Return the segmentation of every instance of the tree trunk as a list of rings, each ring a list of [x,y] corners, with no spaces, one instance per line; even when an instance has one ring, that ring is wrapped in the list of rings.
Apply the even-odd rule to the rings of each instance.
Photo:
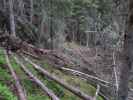
[[[14,36],[16,36],[15,27],[14,15],[13,8],[13,0],[9,0],[9,5],[10,17],[10,24],[11,34]]]
[[[51,44],[50,49],[53,50],[54,48],[54,44],[53,46],[54,42],[53,44],[54,40],[54,36],[53,32],[54,34],[53,27],[53,2],[54,1],[50,0],[50,10],[51,8],[50,19],[49,23],[50,25],[50,46]]]
[[[128,16],[126,20],[126,26],[124,40],[124,47],[121,55],[122,57],[121,56],[122,62],[120,77],[120,80],[118,94],[118,99],[116,100],[127,100],[128,96],[128,85],[129,81],[130,71],[132,67],[133,53],[133,0],[129,0],[124,3],[128,2]]]
[[[42,12],[41,18],[40,29],[40,33],[38,39],[38,44],[40,48],[44,48],[44,43],[42,47],[42,37],[43,39],[45,35],[44,30],[44,26],[45,18],[43,18],[47,15],[46,14],[44,7],[43,0],[41,0],[41,14]]]
[[[19,4],[18,7],[19,5],[19,13],[22,18],[24,18],[24,1],[22,0],[18,0]]]
[[[32,25],[33,12],[33,0],[30,0],[30,21]]]
[[[20,81],[12,66],[9,60],[9,58],[6,52],[7,51],[4,51],[7,63],[9,70],[10,71],[15,82],[15,85],[18,93],[19,99],[20,100],[27,100],[26,95],[23,90],[23,88],[20,83]]]
[[[3,0],[3,6],[5,10],[6,8],[6,4],[7,6],[6,0]]]

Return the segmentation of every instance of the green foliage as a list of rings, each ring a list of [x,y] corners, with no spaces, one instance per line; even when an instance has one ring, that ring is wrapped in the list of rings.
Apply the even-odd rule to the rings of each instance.
[[[6,69],[6,64],[5,66],[6,61],[4,56],[2,50],[0,50],[0,55],[1,53],[0,58],[0,80],[2,80],[1,83],[4,83],[4,81],[12,79],[11,78],[11,76]]]
[[[103,100],[103,98],[99,96],[98,95],[97,100]]]
[[[7,86],[0,84],[0,96],[2,96],[3,100],[17,100],[17,97],[13,95],[9,88]]]
[[[3,81],[10,80],[11,79],[11,75],[9,75],[9,73],[4,69],[0,67],[0,79]]]
[[[3,50],[0,49],[0,63],[1,65],[6,63],[6,62]]]

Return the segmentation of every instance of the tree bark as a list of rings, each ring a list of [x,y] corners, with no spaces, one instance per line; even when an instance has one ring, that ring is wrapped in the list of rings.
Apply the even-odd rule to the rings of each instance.
[[[14,36],[16,36],[15,25],[14,15],[13,6],[13,0],[9,0],[9,5],[10,17],[10,24],[11,34]]]
[[[15,82],[15,86],[16,86],[19,97],[20,100],[27,100],[24,92],[19,80],[14,70],[13,69],[9,60],[9,58],[6,52],[7,51],[4,51],[5,53],[7,64],[9,69],[11,73],[13,78],[14,78]]]
[[[128,98],[128,85],[129,81],[130,73],[132,67],[133,55],[133,0],[127,0],[126,2],[125,0],[125,4],[127,1],[128,5],[128,15],[126,20],[126,24],[125,27],[126,25],[124,40],[124,47],[121,55],[122,63],[120,75],[120,79],[118,92],[118,96],[117,100],[127,100]]]
[[[42,13],[41,18],[40,29],[40,33],[38,39],[38,44],[41,44],[42,37],[43,39],[45,35],[44,30],[44,26],[45,18],[43,18],[47,15],[45,15],[46,13],[44,8],[44,4],[43,0],[41,0],[41,15]],[[43,48],[44,46],[43,47],[41,46],[39,47]]]
[[[32,25],[33,12],[33,0],[30,0],[30,21]]]
[[[54,48],[54,42],[53,44],[54,40],[54,36],[53,25],[53,0],[50,0],[50,8],[51,10],[49,22],[50,26],[50,46],[51,44],[50,49],[53,50]]]
[[[19,4],[18,3],[19,9],[19,13],[22,18],[24,18],[24,1],[22,0],[18,0]]]

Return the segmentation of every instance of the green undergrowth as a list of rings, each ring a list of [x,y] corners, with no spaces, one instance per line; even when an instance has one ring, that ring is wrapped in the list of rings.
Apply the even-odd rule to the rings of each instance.
[[[0,83],[0,99],[3,100],[17,100],[17,97],[13,95],[13,94],[7,86]]]
[[[6,67],[6,61],[2,51],[0,49],[0,82],[3,83],[3,82],[11,79],[11,76],[8,71]]]
[[[8,71],[0,67],[0,83],[3,83],[11,79],[11,75],[7,72]]]
[[[5,56],[4,57],[4,53],[1,49],[0,52],[0,100],[17,100],[17,98],[14,94],[13,96],[13,93],[10,89],[10,87],[7,87],[8,84],[12,82],[12,78],[8,70],[7,71]]]

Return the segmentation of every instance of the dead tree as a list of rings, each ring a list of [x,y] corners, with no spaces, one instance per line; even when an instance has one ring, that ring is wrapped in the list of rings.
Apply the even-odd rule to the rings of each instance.
[[[30,60],[29,59],[24,57],[25,60],[29,62],[29,63],[33,65],[34,68],[49,78],[53,80],[62,86],[76,95],[85,100],[92,100],[92,97],[87,95],[79,90],[80,89],[77,89],[69,85],[63,81],[52,75],[48,72],[42,68],[38,65],[34,63]]]
[[[42,88],[43,91],[46,92],[47,95],[53,100],[60,100],[56,95],[43,84],[40,80],[36,77],[26,68],[22,62],[17,59],[19,58],[14,57],[16,61],[21,67],[26,74],[31,78],[32,78],[35,83]]]
[[[109,98],[111,97],[111,93],[110,93],[112,90],[113,84],[112,84],[109,82],[103,80],[97,77],[89,75],[79,71],[68,68],[60,67],[62,68],[57,67],[59,68],[55,67],[59,70],[61,70],[61,71],[66,73],[67,74],[68,74],[80,77],[80,78],[85,79],[88,83],[96,88],[97,88],[97,84],[99,84],[101,88],[99,92],[99,96],[103,97],[105,100],[111,100]]]
[[[15,80],[15,84],[19,97],[20,100],[27,100],[26,97],[26,96],[20,83],[20,81],[12,67],[11,62],[10,64],[9,58],[6,52],[7,51],[4,51],[5,53],[7,64],[10,71],[14,80]]]

